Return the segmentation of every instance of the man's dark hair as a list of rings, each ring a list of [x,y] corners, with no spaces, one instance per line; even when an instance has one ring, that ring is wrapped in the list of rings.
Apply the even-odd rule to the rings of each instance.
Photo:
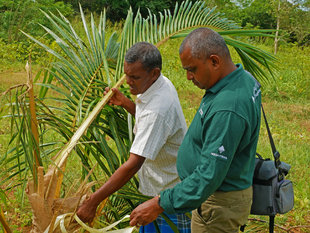
[[[158,49],[153,44],[146,42],[139,42],[135,44],[130,48],[129,48],[125,56],[125,61],[130,64],[138,61],[141,62],[144,67],[147,71],[149,71],[155,68],[159,68],[161,71],[162,67],[162,58],[160,53]]]
[[[216,55],[220,56],[224,58],[230,58],[230,55],[229,50],[222,36],[221,36],[216,32],[208,28],[198,28],[191,32],[183,41],[180,47],[179,52],[180,54],[183,53],[184,49],[188,47],[191,49],[191,53],[193,57],[201,59],[206,59],[210,57],[210,55]]]

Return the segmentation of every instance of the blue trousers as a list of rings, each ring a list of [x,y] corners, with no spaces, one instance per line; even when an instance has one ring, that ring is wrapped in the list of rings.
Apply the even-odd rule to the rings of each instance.
[[[191,219],[184,214],[180,213],[182,214],[166,214],[169,218],[177,227],[180,233],[191,233]],[[170,226],[168,224],[162,216],[159,216],[155,221],[157,222],[159,229],[161,233],[174,233]],[[145,226],[141,226],[139,230],[140,233],[156,233],[156,229],[154,224],[153,222]]]

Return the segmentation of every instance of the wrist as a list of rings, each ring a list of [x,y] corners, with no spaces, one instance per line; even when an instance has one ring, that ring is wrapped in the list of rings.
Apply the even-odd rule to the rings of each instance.
[[[135,114],[135,103],[127,97],[125,96],[124,95],[124,100],[122,102],[122,107],[128,111],[128,112],[134,116]]]
[[[88,203],[90,208],[95,209],[97,209],[98,205],[101,203],[101,199],[100,196],[97,196],[96,193],[93,193],[89,198]]]
[[[160,197],[161,199],[160,194],[156,196],[157,201],[158,209],[160,213],[164,212],[164,209],[161,207],[160,202]]]

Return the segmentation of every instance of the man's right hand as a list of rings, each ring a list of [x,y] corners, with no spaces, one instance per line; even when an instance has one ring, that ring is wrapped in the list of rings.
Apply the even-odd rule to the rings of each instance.
[[[124,107],[125,102],[127,98],[124,94],[121,93],[118,89],[114,88],[112,88],[112,90],[114,93],[114,94],[109,101],[108,105],[116,105]],[[104,93],[105,96],[109,91],[111,89],[108,87],[106,87]]]
[[[128,112],[134,116],[135,114],[135,103],[134,103],[127,97],[117,89],[116,88],[112,88],[111,90],[112,90],[114,94],[111,98],[108,103],[110,105],[115,105],[120,106],[126,109]],[[108,87],[106,87],[104,92],[105,96],[110,90],[111,89]]]
[[[97,205],[93,204],[93,201],[91,200],[91,196],[90,198],[86,199],[78,209],[76,213],[79,218],[84,222],[87,223],[91,223],[96,215]]]

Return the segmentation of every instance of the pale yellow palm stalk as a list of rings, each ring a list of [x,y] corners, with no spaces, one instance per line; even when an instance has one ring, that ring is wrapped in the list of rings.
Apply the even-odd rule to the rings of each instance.
[[[28,182],[27,193],[29,199],[32,204],[32,208],[38,211],[33,211],[34,215],[39,215],[34,217],[33,225],[34,225],[32,232],[42,232],[51,223],[53,214],[52,207],[54,200],[59,197],[60,189],[61,187],[67,159],[71,152],[77,144],[80,139],[103,108],[108,102],[114,93],[110,90],[99,102],[77,130],[72,137],[68,142],[56,156],[54,165],[50,166],[47,172],[42,179],[43,169],[38,175],[39,185],[40,189],[40,193],[36,190],[33,184],[33,181]],[[119,88],[123,84],[125,79],[125,74],[114,86],[114,88]],[[80,201],[80,198],[76,198],[75,202],[69,203],[75,208],[75,210]],[[43,192],[41,188],[45,183],[45,188]],[[44,179],[44,182],[41,181]]]
[[[73,149],[94,120],[113,95],[114,94],[111,89],[101,100],[94,108],[87,118],[84,121],[80,127],[79,127],[70,140],[63,148],[56,157],[54,170],[54,174],[58,177],[64,170],[67,159]],[[125,75],[120,79],[118,81],[113,88],[118,88],[124,83],[125,79]],[[49,193],[48,191],[48,196],[52,195],[57,196],[60,190],[56,190],[56,192],[54,193]],[[62,182],[62,179],[57,182]],[[52,178],[50,182],[52,182],[53,178]],[[55,177],[55,175],[52,176]]]
[[[25,68],[27,73],[28,97],[29,95],[29,105],[31,121],[31,131],[33,136],[35,140],[33,151],[33,171],[34,177],[36,177],[38,172],[38,167],[40,166],[39,161],[40,154],[39,153],[39,142],[38,123],[36,113],[35,100],[34,96],[33,83],[32,77],[31,66],[27,61]],[[36,184],[38,184],[36,180],[34,180],[34,188],[37,192],[38,185]]]

